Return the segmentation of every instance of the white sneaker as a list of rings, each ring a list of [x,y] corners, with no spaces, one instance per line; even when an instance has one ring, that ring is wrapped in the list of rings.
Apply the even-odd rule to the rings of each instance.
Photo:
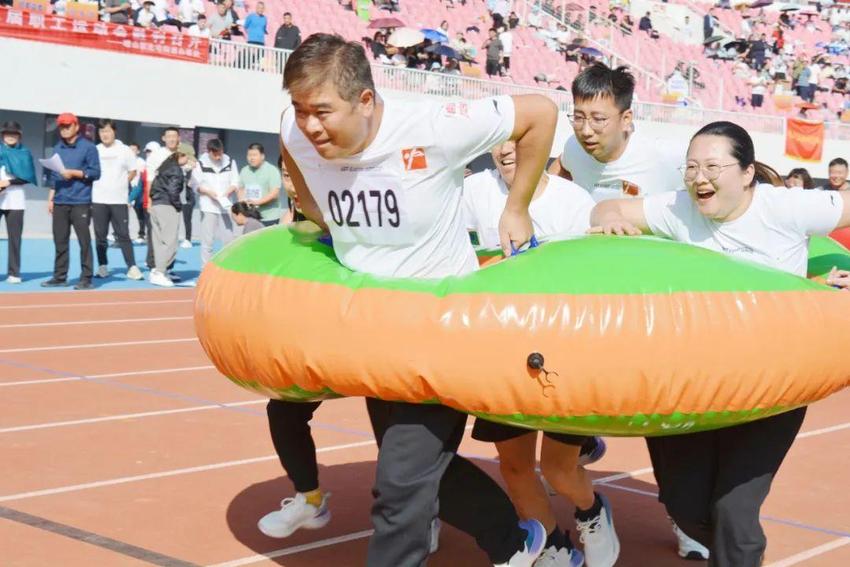
[[[133,243],[139,245],[146,244],[146,239],[142,238],[137,238],[133,240]]]
[[[192,248],[192,244],[189,240],[185,240],[185,239],[181,242],[180,247],[184,249],[188,249]]]
[[[132,265],[129,269],[126,275],[127,279],[139,281],[143,279],[143,275],[140,269],[136,265]]]
[[[110,274],[110,273],[109,269],[107,265],[100,265],[98,268],[97,272],[95,273],[95,277],[100,278],[108,278]]]
[[[508,562],[496,565],[493,567],[532,567],[537,559],[542,553],[547,537],[546,530],[540,522],[534,519],[521,521],[518,525],[527,532],[524,548],[513,555]]]
[[[166,287],[173,287],[174,283],[163,273],[155,269],[150,271],[149,279],[149,283],[159,286]]]
[[[330,495],[329,493],[324,494],[321,505],[317,507],[307,503],[305,496],[301,493],[296,493],[295,497],[282,500],[280,510],[269,513],[259,520],[258,527],[261,532],[270,537],[277,538],[283,538],[287,537],[300,528],[311,529],[317,529],[325,526],[331,520],[331,514],[326,503]]]
[[[584,545],[584,553],[587,564],[596,567],[612,567],[618,558],[620,550],[620,544],[614,528],[610,504],[607,498],[602,494],[598,494],[603,504],[599,516],[587,521],[576,521],[576,527],[580,534],[580,540]]]
[[[432,520],[430,527],[430,543],[429,554],[435,554],[439,549],[439,538],[441,527],[441,523],[438,517]]]
[[[20,277],[16,276],[8,276],[5,281],[9,284],[18,284],[22,283],[22,279]]]
[[[581,551],[575,548],[569,551],[565,548],[557,548],[552,546],[545,549],[544,551],[534,564],[534,567],[583,567],[585,563],[583,555]]]
[[[678,542],[678,554],[682,559],[707,561],[709,558],[709,550],[699,542],[686,535],[671,519],[674,534],[676,535]]]

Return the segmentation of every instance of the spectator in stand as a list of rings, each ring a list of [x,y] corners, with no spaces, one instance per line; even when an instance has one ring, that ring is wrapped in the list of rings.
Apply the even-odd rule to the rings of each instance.
[[[244,201],[259,208],[263,224],[267,226],[278,224],[281,216],[280,199],[281,176],[277,168],[266,161],[264,147],[258,143],[253,143],[248,147],[247,156],[248,164],[240,171],[238,197],[239,201]]]
[[[67,276],[69,265],[69,248],[70,232],[72,225],[80,247],[81,275],[75,289],[84,290],[93,288],[91,281],[93,273],[91,240],[89,227],[91,210],[92,185],[101,175],[98,151],[92,142],[79,135],[80,126],[77,117],[69,112],[58,115],[57,124],[61,140],[54,147],[54,151],[61,159],[65,169],[60,173],[52,173],[53,186],[48,195],[48,213],[53,216],[52,223],[55,252],[54,272],[52,277],[40,285],[44,287],[63,287],[67,285]]]
[[[211,36],[216,39],[230,40],[232,29],[235,24],[232,14],[224,3],[221,2],[216,5],[216,12],[209,18],[209,24]]]
[[[843,158],[838,157],[829,162],[829,167],[828,172],[829,176],[827,185],[822,187],[823,190],[838,191],[845,191],[850,190],[850,183],[847,182],[848,174],[848,162]]]
[[[819,89],[819,86],[821,82],[823,70],[819,62],[818,58],[814,57],[808,67],[810,71],[809,82],[810,97],[809,102],[813,102],[815,95]]]
[[[185,143],[180,143],[177,148],[157,169],[157,174],[151,186],[150,197],[152,205],[151,210],[152,239],[153,243],[155,263],[149,278],[151,284],[164,287],[172,287],[174,283],[173,278],[168,275],[168,269],[175,262],[178,240],[180,211],[182,207],[180,195],[186,188],[188,176],[194,166],[195,153],[193,148]]]
[[[109,22],[116,24],[126,25],[130,22],[131,6],[128,0],[103,0],[104,11],[109,15]]]
[[[750,80],[751,94],[751,105],[754,109],[762,107],[765,93],[766,93],[768,80],[762,73],[756,72]]]
[[[178,14],[182,29],[190,28],[190,29],[194,28],[198,21],[199,17],[205,13],[205,8],[202,0],[181,0],[179,4],[179,9]]]
[[[755,70],[759,71],[764,67],[768,48],[765,33],[760,36],[754,36],[754,39],[751,39],[748,49],[744,56],[748,61],[749,65]]]
[[[231,196],[237,191],[239,184],[239,172],[237,164],[224,151],[223,143],[218,139],[211,139],[206,146],[207,152],[201,156],[192,174],[194,184],[200,197],[201,221],[201,258],[202,266],[206,264],[212,256],[213,245],[216,238],[225,246],[233,239],[234,230],[229,213],[232,202]]]
[[[796,80],[797,92],[800,97],[807,102],[812,102],[814,95],[814,87],[810,84],[811,76],[811,69],[809,65],[804,64]]]
[[[500,29],[499,40],[501,42],[503,51],[502,52],[503,55],[502,60],[503,72],[505,76],[509,76],[510,72],[510,65],[512,52],[513,38],[512,32],[504,26]]]
[[[25,191],[37,184],[33,157],[29,149],[21,143],[22,131],[20,124],[14,121],[8,121],[3,124],[0,133],[0,218],[5,217],[8,237],[8,266],[6,282],[10,284],[17,284],[22,282],[20,270],[22,237],[26,199]]]
[[[500,65],[503,54],[503,47],[501,41],[499,40],[497,30],[492,27],[489,31],[489,37],[482,46],[482,49],[486,51],[486,63],[485,67],[488,77],[498,76],[500,73]]]
[[[136,14],[135,23],[136,26],[144,28],[159,27],[160,23],[153,10],[154,4],[152,0],[145,0],[142,9]]]
[[[244,34],[240,28],[241,20],[240,16],[235,9],[233,0],[219,0],[225,7],[233,23],[230,27],[230,36],[243,36]]]
[[[195,37],[199,37],[209,39],[212,37],[211,30],[208,24],[207,18],[204,14],[200,14],[197,19],[196,25],[189,28],[188,35]]]
[[[96,251],[99,266],[95,276],[101,278],[109,278],[107,236],[111,224],[116,241],[122,252],[127,268],[126,278],[133,280],[140,280],[144,277],[135,262],[133,249],[129,234],[129,211],[127,206],[129,185],[138,174],[135,154],[116,137],[115,122],[109,119],[101,119],[98,123],[98,135],[100,139],[97,150],[101,168],[100,178],[93,183],[91,215],[94,226]]]
[[[807,169],[803,168],[795,168],[790,171],[786,178],[786,186],[789,188],[793,188],[800,187],[804,189],[814,189],[815,185],[813,180]]]
[[[268,33],[268,20],[264,14],[265,6],[263,2],[257,2],[255,12],[248,15],[243,26],[247,35],[247,43],[255,45],[265,46],[265,37]]]
[[[650,12],[646,12],[644,16],[640,18],[638,28],[641,31],[647,32],[649,34],[653,29],[650,17]]]
[[[292,13],[286,12],[283,17],[283,22],[276,32],[274,46],[280,49],[295,50],[301,43],[300,29],[292,23]]]
[[[508,18],[508,25],[510,29],[515,29],[520,25],[520,20],[518,16],[515,11],[511,11]]]
[[[130,181],[130,190],[128,196],[128,203],[134,210],[139,226],[137,236],[133,241],[134,244],[144,244],[146,241],[146,227],[147,223],[144,205],[144,186],[146,174],[145,159],[141,157],[140,146],[135,141],[127,145],[132,152],[135,159],[135,168],[137,175]]]

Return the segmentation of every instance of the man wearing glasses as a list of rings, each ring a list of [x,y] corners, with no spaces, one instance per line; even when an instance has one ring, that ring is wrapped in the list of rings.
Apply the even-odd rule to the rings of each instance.
[[[676,156],[665,153],[656,140],[644,136],[636,131],[631,107],[635,84],[633,76],[623,67],[612,69],[601,63],[596,63],[578,75],[572,85],[574,112],[570,117],[575,133],[567,140],[560,160],[553,162],[549,172],[571,180],[588,191],[596,201],[615,198],[644,196],[648,194],[682,188],[681,174],[676,168],[684,162],[685,143]]]

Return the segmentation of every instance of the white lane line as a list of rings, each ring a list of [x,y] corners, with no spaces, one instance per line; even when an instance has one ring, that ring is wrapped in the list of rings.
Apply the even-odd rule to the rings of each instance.
[[[50,422],[4,428],[0,428],[0,434],[71,426],[150,417],[202,411],[268,403],[267,399],[223,403],[155,411],[115,415],[75,420]]]
[[[646,468],[639,469],[632,471],[615,474],[593,480],[593,484],[602,484],[609,483],[624,479],[635,477],[650,473],[654,470],[651,466]]]
[[[63,326],[84,325],[111,324],[126,323],[157,322],[167,321],[188,320],[193,319],[193,316],[180,316],[178,317],[139,318],[130,319],[93,320],[58,322],[20,324],[8,324],[0,325],[0,329],[26,328],[43,327],[54,327]]]
[[[265,456],[217,463],[146,474],[115,478],[106,480],[47,489],[0,496],[0,502],[14,501],[44,496],[48,496],[102,487],[124,484],[146,480],[170,477],[257,463],[268,461],[277,460],[278,456],[274,454]],[[375,445],[375,440],[364,441],[318,448],[317,453],[325,453]]]
[[[797,439],[800,439],[834,432],[850,428],[850,421],[845,423],[833,426],[815,430],[804,432],[797,435]]]
[[[162,344],[188,342],[195,342],[198,340],[195,336],[191,338],[167,339],[139,341],[130,341],[110,343],[102,343],[84,344],[38,347],[16,348],[10,349],[0,349],[0,354],[49,351],[64,350],[83,349],[102,348],[124,346],[132,346],[154,344]]]
[[[251,556],[241,559],[216,564],[209,567],[238,567],[256,563],[288,555],[291,555],[303,552],[369,537],[373,534],[373,530],[362,531],[317,541],[312,543],[299,545],[281,549],[264,554]]]
[[[92,381],[100,379],[111,378],[134,376],[164,374],[202,370],[213,370],[216,368],[212,365],[173,368],[169,368],[156,370],[136,371],[104,374],[72,376],[46,379],[26,380],[22,380],[6,382],[0,382],[0,387],[45,384],[61,382],[78,381]]]
[[[846,545],[850,544],[850,538],[846,537],[842,537],[826,543],[812,548],[779,561],[767,565],[764,567],[788,567],[800,564],[812,558],[829,552]]]
[[[0,310],[13,310],[42,308],[58,308],[81,307],[106,306],[133,305],[167,304],[184,303],[193,303],[194,299],[178,299],[176,300],[153,300],[131,301],[99,302],[73,303],[45,304],[17,305],[0,306]]]

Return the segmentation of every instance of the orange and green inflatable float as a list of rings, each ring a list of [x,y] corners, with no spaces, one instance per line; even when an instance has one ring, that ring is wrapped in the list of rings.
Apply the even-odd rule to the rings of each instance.
[[[219,371],[240,386],[277,398],[306,401],[342,396],[364,396],[423,403],[438,402],[490,420],[557,432],[634,436],[665,435],[717,428],[780,413],[821,399],[850,385],[850,350],[840,347],[850,327],[850,295],[819,283],[698,248],[655,238],[589,237],[549,243],[466,276],[430,281],[379,278],[349,270],[338,263],[330,246],[299,230],[279,227],[262,230],[239,239],[216,255],[200,276],[195,307],[196,330],[202,346]],[[850,252],[829,239],[812,239],[809,275],[823,278],[833,265],[850,268]]]

